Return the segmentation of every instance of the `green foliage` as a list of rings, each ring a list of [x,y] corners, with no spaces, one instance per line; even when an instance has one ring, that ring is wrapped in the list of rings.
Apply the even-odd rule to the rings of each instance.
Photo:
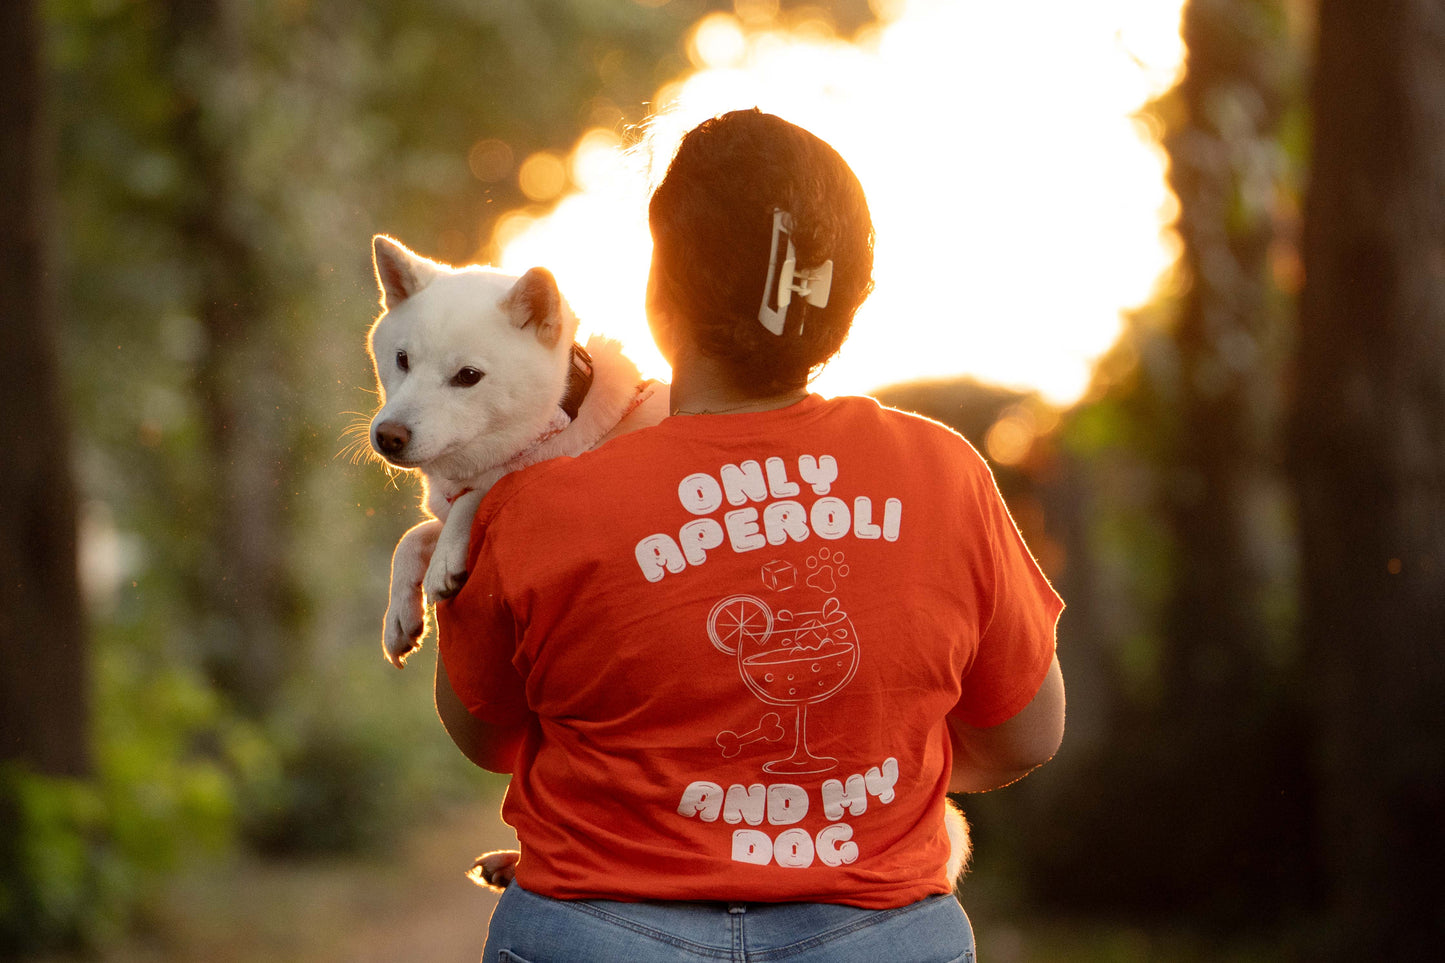
[[[255,849],[272,855],[358,852],[384,849],[395,839],[399,827],[449,801],[461,799],[490,784],[488,777],[463,762],[436,720],[430,694],[433,679],[425,652],[413,657],[408,669],[399,673],[383,662],[378,645],[365,647],[366,658],[297,680],[311,692],[296,691],[283,702],[286,708],[268,721],[265,744],[274,754],[275,767],[246,786],[240,827],[244,838]]]
[[[135,646],[106,646],[99,649],[98,726],[99,785],[111,816],[109,832],[119,854],[143,873],[168,870],[195,848],[217,851],[230,842],[237,805],[237,787],[262,777],[276,764],[255,726],[230,712],[217,693],[186,668],[155,663]]]
[[[1076,552],[1092,570],[1092,591],[1110,599],[1128,603],[1101,606],[1098,615],[1114,696],[1137,705],[1154,706],[1159,694],[1160,669],[1166,644],[1161,617],[1173,585],[1177,545],[1157,518],[1163,465],[1161,424],[1134,393],[1119,392],[1084,405],[1066,416],[1059,443],[1085,480],[1081,486],[1089,498]]]
[[[269,752],[248,727],[223,711],[213,691],[186,672],[170,669],[144,673],[120,647],[99,649],[97,691],[102,694],[95,720],[98,772],[92,779],[57,779],[8,768],[0,779],[0,796],[12,814],[4,893],[0,897],[0,940],[17,948],[99,944],[125,927],[137,897],[151,881],[192,856],[219,851],[232,840],[238,787],[266,765]]]
[[[103,837],[104,807],[94,787],[82,780],[37,776],[8,764],[0,770],[0,815],[6,827],[0,842],[0,950],[17,952],[48,945],[74,945],[106,928],[107,908],[115,904],[113,864],[95,842]]]

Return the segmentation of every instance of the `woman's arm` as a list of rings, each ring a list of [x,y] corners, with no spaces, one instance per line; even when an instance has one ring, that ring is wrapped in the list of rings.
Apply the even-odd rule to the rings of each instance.
[[[1065,715],[1065,692],[1060,668],[1056,655],[1039,690],[1027,706],[1007,721],[989,728],[973,728],[949,716],[948,720],[954,751],[953,769],[948,792],[983,792],[1011,784],[1051,759],[1061,745]]]
[[[444,662],[439,653],[436,661],[435,700],[438,715],[449,736],[462,753],[477,766],[497,773],[509,773],[513,771],[516,754],[527,728],[525,724],[513,726],[499,726],[482,721],[471,714],[454,691],[447,676]]]

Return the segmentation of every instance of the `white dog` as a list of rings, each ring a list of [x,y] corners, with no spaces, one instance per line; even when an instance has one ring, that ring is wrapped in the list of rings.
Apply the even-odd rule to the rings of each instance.
[[[560,455],[577,455],[620,433],[658,423],[667,413],[667,386],[643,380],[615,341],[593,337],[584,349],[574,343],[578,323],[549,271],[534,267],[519,278],[478,266],[453,268],[422,258],[386,236],[373,239],[374,264],[384,311],[370,330],[369,344],[383,403],[370,425],[370,444],[391,466],[420,472],[424,481],[423,506],[431,517],[409,530],[395,548],[383,638],[384,654],[398,668],[418,646],[427,626],[424,595],[432,601],[453,595],[463,584],[472,519],[487,489],[507,472]]]

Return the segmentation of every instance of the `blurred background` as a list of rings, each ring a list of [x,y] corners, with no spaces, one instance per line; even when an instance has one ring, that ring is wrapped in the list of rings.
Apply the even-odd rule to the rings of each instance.
[[[471,768],[447,741],[431,710],[432,640],[401,674],[384,664],[378,644],[391,546],[417,518],[418,484],[365,458],[364,423],[377,403],[363,337],[377,310],[369,237],[384,232],[441,261],[552,266],[588,329],[617,336],[653,376],[666,376],[642,324],[646,190],[679,132],[713,112],[757,105],[810,128],[839,147],[864,180],[878,225],[878,287],[847,348],[816,384],[823,393],[865,392],[956,426],[988,457],[1030,543],[1069,606],[1059,627],[1070,727],[1058,759],[1018,786],[962,800],[975,826],[976,866],[960,890],[987,961],[1434,959],[1445,927],[1445,9],[1440,0],[851,0],[814,4],[763,0],[12,0],[0,6],[0,272],[0,428],[0,956],[36,960],[468,960],[480,954],[492,898],[462,878],[474,854],[511,841],[496,817],[503,781]]]

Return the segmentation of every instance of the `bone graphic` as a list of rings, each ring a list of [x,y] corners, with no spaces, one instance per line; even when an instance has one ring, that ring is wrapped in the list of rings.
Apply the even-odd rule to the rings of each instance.
[[[730,758],[736,755],[746,746],[759,741],[778,741],[784,738],[786,734],[781,726],[779,715],[771,712],[764,715],[755,729],[740,734],[727,729],[716,736],[716,741],[721,749],[724,758]]]

